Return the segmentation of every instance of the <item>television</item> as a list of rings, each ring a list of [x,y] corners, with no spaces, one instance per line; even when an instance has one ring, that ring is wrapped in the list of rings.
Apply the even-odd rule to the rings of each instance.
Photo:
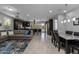
[[[28,22],[24,22],[23,25],[25,27],[30,27],[30,22],[26,21]]]

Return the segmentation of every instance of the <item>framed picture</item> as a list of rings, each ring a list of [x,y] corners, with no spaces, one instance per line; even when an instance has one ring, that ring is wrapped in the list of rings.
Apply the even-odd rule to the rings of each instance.
[[[79,25],[79,18],[76,18],[74,22],[73,20],[73,25]]]

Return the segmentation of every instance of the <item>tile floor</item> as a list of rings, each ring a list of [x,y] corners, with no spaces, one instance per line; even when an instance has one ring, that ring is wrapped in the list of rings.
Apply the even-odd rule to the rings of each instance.
[[[62,54],[66,53],[62,50],[59,52],[58,53],[58,49],[54,47],[52,43],[51,42],[51,36],[46,35],[45,33],[41,33],[41,35],[35,35],[31,41],[26,49],[25,48],[24,54]]]

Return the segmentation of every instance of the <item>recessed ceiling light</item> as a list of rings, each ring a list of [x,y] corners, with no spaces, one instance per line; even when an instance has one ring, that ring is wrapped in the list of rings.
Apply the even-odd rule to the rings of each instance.
[[[12,8],[8,8],[9,11],[13,11],[13,9]]]
[[[30,16],[28,13],[27,16]]]
[[[66,11],[68,10],[64,10],[64,13],[68,12]]]
[[[49,13],[52,13],[52,10],[49,10]]]
[[[16,12],[17,10],[17,9],[11,6],[3,6],[1,7],[7,11],[9,11]]]
[[[15,8],[7,6],[6,8],[10,11],[15,11]]]

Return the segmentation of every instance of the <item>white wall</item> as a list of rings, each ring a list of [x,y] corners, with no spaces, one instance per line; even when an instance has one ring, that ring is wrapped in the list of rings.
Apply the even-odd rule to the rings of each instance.
[[[65,35],[65,31],[67,30],[79,32],[79,25],[74,26],[73,23],[73,17],[78,18],[79,18],[79,9],[76,10],[71,12],[66,14],[67,15],[62,14],[64,15],[58,15],[58,29],[59,35]],[[63,21],[66,20],[66,23],[61,23],[61,21]],[[71,22],[68,22],[68,18],[70,21]]]
[[[67,14],[71,19],[70,18],[71,21],[68,25],[67,23],[68,30],[70,30],[74,31],[79,32],[79,25],[74,26],[73,23],[72,17],[79,18],[79,9],[77,10],[76,10],[72,12]]]
[[[12,18],[0,13],[0,22],[2,25],[1,27],[0,25],[0,30],[5,30],[4,22],[8,19],[12,20],[11,21],[11,28],[9,28],[13,30],[13,23],[14,25],[13,20]]]

